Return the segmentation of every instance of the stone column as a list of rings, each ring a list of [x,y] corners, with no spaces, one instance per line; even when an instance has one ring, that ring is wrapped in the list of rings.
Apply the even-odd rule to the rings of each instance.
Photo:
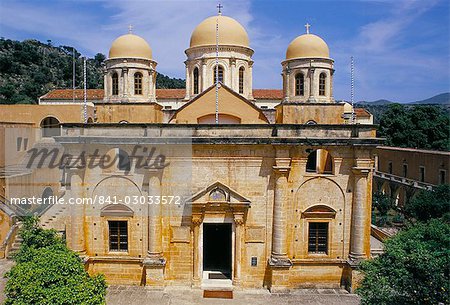
[[[314,68],[310,68],[309,71],[309,95],[308,102],[312,102],[312,103],[316,102],[315,95],[316,86],[315,83],[315,78],[314,74],[315,70]]]
[[[232,57],[229,59],[230,69],[230,74],[229,78],[230,82],[230,88],[236,92],[240,92],[238,91],[239,83],[239,76],[236,72],[236,58]]]
[[[123,97],[128,97],[128,70],[127,68],[123,68],[122,70],[123,80],[123,86],[122,93]]]
[[[365,244],[366,243],[370,242],[370,212],[367,210],[371,207],[368,204],[368,176],[370,172],[370,168],[361,168],[355,167],[352,169],[354,177],[353,202],[351,231],[350,250],[349,256],[351,261],[356,262],[369,257],[370,253],[368,253]],[[370,246],[368,251],[370,252]]]
[[[253,72],[252,73],[253,67],[253,61],[249,61],[248,65],[249,69],[247,74],[248,74],[247,78],[248,82],[248,84],[247,88],[244,88],[244,94],[246,89],[247,91],[248,89],[248,98],[249,100],[253,100],[254,99],[253,94],[252,78]]]
[[[207,89],[207,74],[206,63],[206,59],[202,58],[201,61],[202,66],[201,73],[201,82],[202,86],[200,92],[200,93]]]
[[[292,264],[287,255],[287,236],[286,232],[287,228],[287,222],[288,178],[290,167],[290,158],[276,158],[276,164],[273,168],[273,173],[275,178],[274,195],[273,217],[272,240],[272,250],[271,257],[269,260],[269,265],[276,267],[282,267],[291,266]]]
[[[146,285],[161,287],[164,285],[164,268],[167,260],[163,256],[162,241],[161,208],[161,204],[148,204],[148,250],[147,257],[144,259],[143,264],[146,270]],[[157,171],[156,170],[150,174],[152,174],[149,180],[149,187],[148,196],[153,196],[153,202],[157,202],[156,196],[161,196],[161,182]]]
[[[288,65],[285,70],[286,89],[286,95],[285,99],[288,103],[290,99],[291,94],[292,96],[290,80],[290,74],[291,70]]]
[[[201,282],[200,266],[199,251],[200,251],[199,246],[199,229],[202,222],[202,216],[200,215],[193,215],[192,218],[193,241],[193,285],[198,287]]]
[[[84,221],[85,216],[84,209],[84,205],[80,204],[75,204],[70,206],[70,211],[71,215],[70,220],[70,248],[74,251],[81,255],[86,254],[85,238]],[[83,185],[82,177],[84,176],[82,170],[78,170],[74,168],[69,168],[65,167],[68,172],[67,175],[70,182],[70,190],[66,194],[67,198],[87,197]]]
[[[189,69],[189,64],[187,60],[183,63],[185,63],[186,81],[186,87],[185,100],[189,100],[190,99],[190,95],[193,94],[193,86],[191,86],[191,77]],[[193,80],[192,81],[193,83]]]
[[[149,83],[150,89],[150,99],[152,102],[156,102],[156,83],[157,71],[152,68],[151,68],[149,73],[150,79],[150,85]]]
[[[234,269],[234,273],[233,284],[237,286],[238,286],[240,285],[241,273],[242,247],[242,239],[244,220],[244,215],[239,213],[234,215],[235,229],[235,248]]]
[[[162,256],[162,238],[161,215],[161,204],[148,204],[148,219],[149,223],[148,234],[148,258],[154,258],[159,260]],[[149,196],[153,196],[155,198],[161,196],[161,186],[160,181],[158,176],[155,175],[149,178]],[[158,201],[154,198],[154,202]]]

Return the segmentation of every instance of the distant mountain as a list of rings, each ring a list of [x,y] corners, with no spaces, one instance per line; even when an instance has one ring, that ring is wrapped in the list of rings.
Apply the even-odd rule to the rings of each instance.
[[[447,93],[443,93],[432,97],[427,99],[410,103],[411,104],[435,104],[446,105],[450,105],[450,94],[448,91]]]
[[[413,102],[404,103],[404,104],[415,105],[427,104],[444,105],[450,105],[450,93],[442,93],[427,99],[422,100]],[[357,105],[364,106],[377,106],[388,105],[397,102],[390,101],[385,99],[381,99],[379,100],[373,101],[367,102],[369,101],[360,101],[356,103]]]
[[[383,99],[379,99],[381,100],[371,101],[373,102],[361,101],[357,102],[358,105],[369,105],[373,106],[386,105],[394,103],[396,103],[391,101]]]

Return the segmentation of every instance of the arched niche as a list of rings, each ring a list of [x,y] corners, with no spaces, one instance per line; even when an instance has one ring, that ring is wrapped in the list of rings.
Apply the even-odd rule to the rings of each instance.
[[[48,116],[41,120],[40,127],[42,131],[42,137],[47,137],[60,136],[60,121],[56,118],[52,116]]]
[[[319,205],[314,205],[306,209],[302,214],[302,218],[335,218],[336,215],[336,211],[332,208],[326,205],[317,204]]]
[[[219,123],[222,124],[239,124],[241,123],[241,119],[235,116],[230,115],[226,114],[219,114]],[[216,122],[216,118],[215,114],[208,114],[197,119],[198,123],[201,124],[215,124]]]

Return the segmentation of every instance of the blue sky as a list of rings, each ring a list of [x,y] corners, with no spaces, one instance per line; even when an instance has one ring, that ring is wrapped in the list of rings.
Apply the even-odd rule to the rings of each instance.
[[[320,36],[329,44],[331,56],[335,61],[334,95],[336,99],[350,99],[350,55],[355,57],[356,100],[374,100],[382,98],[402,102],[419,100],[440,93],[450,91],[450,2],[446,0],[360,0],[346,1],[340,0],[288,1],[243,0],[239,1],[221,1],[224,7],[223,13],[238,20],[248,31],[252,47],[255,51],[254,60],[254,88],[281,88],[281,62],[284,58],[286,49],[290,41],[305,32],[304,23],[312,23],[311,32]],[[60,1],[36,0],[26,1],[0,0],[0,37],[21,40],[31,38],[43,41],[52,40],[55,45],[73,45],[85,55],[92,56],[99,52],[106,54],[112,41],[126,32],[129,24],[134,25],[134,33],[145,38],[153,49],[154,59],[158,62],[157,71],[173,77],[185,77],[184,50],[188,47],[190,35],[197,24],[207,17],[216,13],[216,1],[196,1],[112,0],[106,1],[72,0]]]

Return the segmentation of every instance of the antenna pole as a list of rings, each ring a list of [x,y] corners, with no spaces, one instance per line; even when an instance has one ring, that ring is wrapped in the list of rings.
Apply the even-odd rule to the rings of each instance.
[[[86,61],[86,57],[84,57],[84,62],[83,71],[84,77],[84,94],[83,113],[83,118],[85,125],[87,122],[87,74]]]
[[[73,99],[73,103],[75,103],[75,71],[76,67],[75,58],[75,50],[73,47],[73,53],[72,51],[73,59],[72,57],[73,61],[73,66],[72,64],[73,72],[73,79],[72,77],[73,85],[72,83],[73,87],[72,95]]]
[[[218,10],[218,14],[216,18],[216,48],[215,69],[216,78],[215,76],[216,89],[215,87],[216,92],[215,111],[215,123],[219,125],[219,73],[218,61],[219,53],[219,16],[221,16],[221,12],[222,6],[220,3],[217,6]]]
[[[354,124],[355,124],[355,119],[356,119],[355,115],[354,106],[354,93],[355,95],[354,88],[354,58],[355,57],[351,56],[351,100],[352,112],[351,123]]]

